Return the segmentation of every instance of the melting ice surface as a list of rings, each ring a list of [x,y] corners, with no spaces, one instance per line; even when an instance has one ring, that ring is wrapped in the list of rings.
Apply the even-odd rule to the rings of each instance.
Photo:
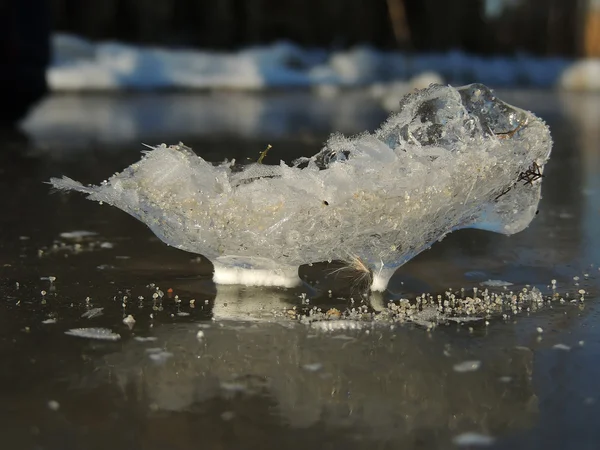
[[[316,156],[273,166],[256,163],[239,168],[234,161],[214,165],[197,156],[182,144],[171,146],[161,145],[147,152],[141,160],[98,186],[85,186],[67,177],[50,180],[55,188],[85,192],[90,199],[116,206],[145,223],[165,243],[186,251],[204,255],[215,265],[214,280],[217,284],[273,285],[288,286],[299,284],[298,267],[303,264],[339,259],[368,270],[372,277],[372,290],[385,290],[389,280],[396,269],[451,231],[463,228],[477,228],[507,234],[517,233],[527,227],[535,215],[540,197],[542,172],[551,152],[552,143],[548,127],[537,116],[502,102],[484,85],[474,84],[458,88],[435,85],[408,95],[402,101],[400,112],[390,116],[377,131],[349,138],[334,133]]]

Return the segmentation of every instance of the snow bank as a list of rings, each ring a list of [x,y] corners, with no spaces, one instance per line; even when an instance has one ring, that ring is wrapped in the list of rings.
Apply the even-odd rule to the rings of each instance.
[[[381,51],[364,45],[350,50],[330,52],[320,49],[307,49],[285,42],[261,47],[247,48],[236,52],[224,53],[197,50],[142,47],[113,42],[93,43],[78,37],[58,33],[53,38],[54,62],[47,72],[51,90],[60,91],[175,88],[196,89],[230,89],[253,90],[275,87],[341,86],[351,87],[404,80],[408,80],[407,85],[422,87],[424,80],[431,78],[455,84],[478,82],[497,87],[522,85],[540,87],[551,87],[558,83],[568,89],[574,85],[588,89],[598,89],[598,77],[593,75],[598,63],[592,62],[582,69],[563,58],[539,58],[521,55],[516,57],[480,57],[456,51],[438,54],[410,54]],[[562,74],[568,69],[586,73],[577,77],[577,82],[569,81],[575,77]]]
[[[173,50],[161,48],[145,48],[114,42],[91,43],[80,38],[64,35],[56,35],[53,40],[54,59],[48,74],[48,80],[52,90],[105,90],[128,89],[183,88],[203,89],[212,88],[258,89],[268,86],[306,86],[309,78],[303,71],[295,68],[295,64],[301,67],[314,65],[313,59],[319,56],[319,52],[304,51],[287,44],[278,44],[270,47],[250,49],[231,54],[186,50]]]
[[[566,90],[581,91],[600,91],[600,59],[590,59],[576,62],[567,68],[561,75],[559,83],[560,87]]]

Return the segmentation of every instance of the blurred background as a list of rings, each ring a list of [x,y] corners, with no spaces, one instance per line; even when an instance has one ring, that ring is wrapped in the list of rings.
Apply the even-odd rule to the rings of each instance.
[[[84,2],[76,0],[49,0],[55,30],[79,35],[95,40],[115,39],[140,44],[179,46],[229,50],[255,44],[267,44],[281,40],[288,40],[303,46],[330,48],[346,48],[353,45],[368,44],[381,48],[428,52],[461,49],[469,53],[488,54],[515,54],[519,52],[550,56],[599,56],[600,44],[596,35],[600,2],[596,0],[467,0],[457,1],[435,0],[211,0],[91,0]]]
[[[164,89],[224,89],[251,90],[278,87],[352,87],[414,80],[408,87],[426,87],[430,82],[465,83],[477,81],[498,87],[560,88],[574,90],[600,90],[600,69],[592,58],[600,57],[600,0],[468,0],[451,2],[444,0],[159,0],[0,0],[0,53],[2,85],[0,92],[4,100],[0,121],[10,124],[24,117],[29,106],[49,91],[147,90]]]

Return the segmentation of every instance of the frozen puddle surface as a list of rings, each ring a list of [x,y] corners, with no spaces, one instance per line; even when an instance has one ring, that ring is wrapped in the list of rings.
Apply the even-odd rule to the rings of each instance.
[[[55,147],[69,144],[74,151],[20,159],[10,152],[0,152],[5,167],[0,186],[12,195],[0,196],[3,211],[15,211],[27,204],[24,215],[3,214],[0,259],[0,344],[7,369],[0,372],[3,447],[10,448],[96,448],[161,450],[174,446],[181,450],[196,449],[200,441],[206,448],[282,448],[293,450],[328,447],[356,450],[379,448],[546,448],[595,448],[600,440],[597,382],[600,377],[598,326],[598,268],[600,243],[597,230],[598,181],[596,99],[586,96],[574,98],[569,116],[558,105],[569,98],[538,94],[550,103],[543,109],[526,103],[527,92],[513,96],[549,122],[554,141],[552,163],[543,168],[543,206],[528,229],[511,237],[472,229],[453,233],[399,269],[383,293],[368,293],[356,270],[345,269],[332,275],[337,263],[300,267],[301,286],[291,289],[213,284],[212,267],[204,259],[166,246],[141,224],[115,208],[102,207],[74,196],[48,195],[48,187],[39,181],[65,173],[90,183],[127,166],[138,158],[122,148],[84,147],[70,134]],[[232,141],[215,137],[214,142],[188,141],[206,160],[216,161],[234,150],[237,161],[255,160],[267,142]],[[276,143],[265,161],[277,164],[280,152],[285,161],[314,152],[311,142],[324,142],[324,135],[288,153]],[[337,109],[340,121],[373,115],[353,103],[344,103]],[[113,107],[105,114],[113,118],[115,133],[132,129],[122,110]],[[535,193],[540,181],[534,170],[512,190]],[[380,157],[377,146],[355,155],[367,170]],[[318,193],[315,212],[327,215],[336,203]],[[143,111],[169,111],[170,121],[179,119],[159,97]],[[242,189],[266,188],[270,181],[259,178],[240,181]],[[260,109],[255,115],[270,123],[280,109]],[[426,172],[436,154],[414,154]],[[97,232],[95,236],[61,237],[59,233],[81,230]],[[373,223],[366,240],[378,249]],[[409,129],[418,143],[426,136],[416,128]],[[86,112],[93,98],[76,98]],[[280,192],[255,197],[267,204]],[[161,186],[159,176],[149,178],[148,187]],[[88,318],[81,315],[102,308],[102,314]],[[410,195],[417,213],[420,195]],[[79,129],[65,121],[66,133]],[[288,236],[301,244],[304,234]],[[399,185],[404,177],[396,175],[389,178]],[[63,121],[59,108],[49,112]],[[160,165],[153,175],[167,174]],[[353,130],[374,129],[372,123]],[[501,147],[511,139],[497,138]],[[321,129],[338,129],[327,122]],[[465,200],[474,178],[465,187]],[[319,237],[320,228],[307,235]],[[111,270],[95,269],[110,264]]]

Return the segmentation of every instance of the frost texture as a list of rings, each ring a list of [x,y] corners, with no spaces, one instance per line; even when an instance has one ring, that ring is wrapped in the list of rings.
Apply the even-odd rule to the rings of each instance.
[[[299,282],[296,269],[302,264],[330,260],[357,261],[373,273],[373,290],[384,290],[395,269],[455,229],[478,228],[511,235],[527,227],[535,215],[540,197],[543,168],[549,157],[552,143],[548,127],[533,114],[503,103],[485,86],[476,84],[455,88],[436,85],[403,98],[400,112],[391,116],[376,132],[349,138],[339,135],[332,135],[323,149],[313,157],[274,166],[251,164],[240,169],[232,161],[213,166],[181,144],[173,146],[162,145],[146,153],[142,159],[99,186],[86,187],[66,177],[50,180],[55,188],[85,192],[90,199],[114,205],[144,222],[164,242],[180,249],[206,256],[214,263],[216,283],[271,284],[289,286]]]

